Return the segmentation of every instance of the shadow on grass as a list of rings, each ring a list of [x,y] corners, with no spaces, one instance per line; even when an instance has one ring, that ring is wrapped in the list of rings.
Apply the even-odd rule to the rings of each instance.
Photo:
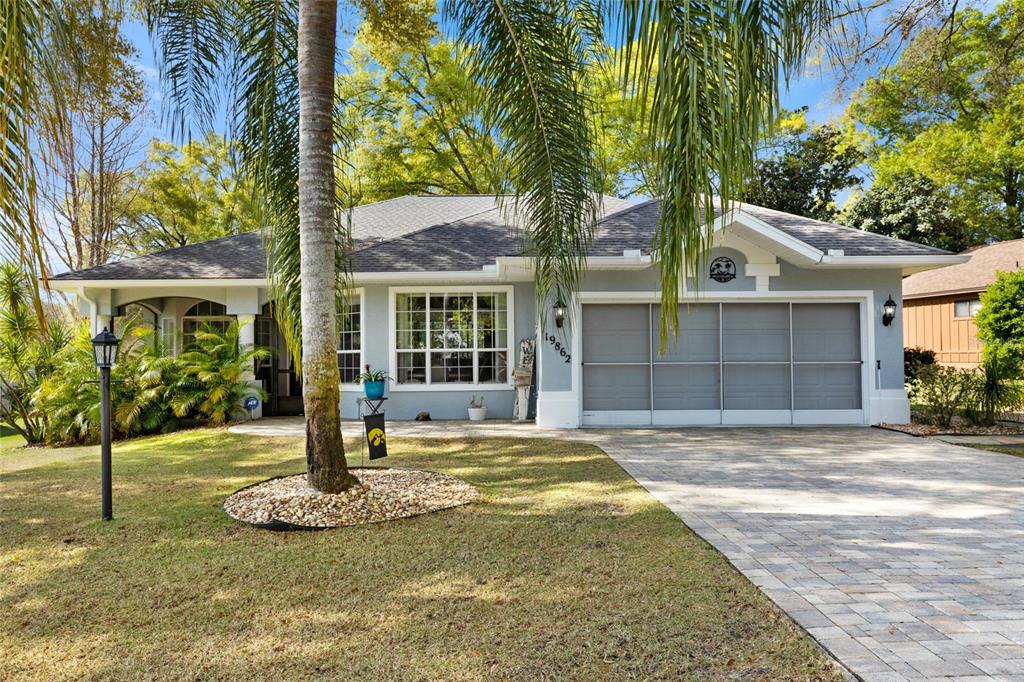
[[[99,478],[95,463],[76,462],[11,474],[0,491],[1,571],[12,578],[1,586],[0,677],[101,677],[303,678],[327,675],[374,679],[722,677],[735,674],[738,679],[830,679],[833,673],[817,651],[784,619],[774,618],[765,598],[595,447],[544,440],[477,439],[458,441],[392,439],[390,465],[442,470],[470,481],[482,491],[481,503],[407,520],[314,533],[273,533],[238,525],[220,511],[224,496],[244,484],[304,469],[301,439],[239,437],[223,431],[205,431],[136,441],[115,447],[115,521],[99,522]]]

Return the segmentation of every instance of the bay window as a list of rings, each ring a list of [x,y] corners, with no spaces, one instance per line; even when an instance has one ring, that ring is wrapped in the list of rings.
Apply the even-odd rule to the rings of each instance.
[[[507,384],[509,376],[508,366],[511,350],[509,292],[493,290],[463,291],[441,291],[403,292],[395,294],[395,379],[398,384]]]

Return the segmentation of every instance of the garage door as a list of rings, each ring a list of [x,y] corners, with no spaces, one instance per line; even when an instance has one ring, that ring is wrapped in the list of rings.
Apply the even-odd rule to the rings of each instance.
[[[659,347],[661,309],[657,304],[591,304],[582,306],[582,373],[583,423],[593,425],[806,424],[863,424],[860,310],[858,303],[779,303],[708,303],[679,306],[680,329],[662,352]]]

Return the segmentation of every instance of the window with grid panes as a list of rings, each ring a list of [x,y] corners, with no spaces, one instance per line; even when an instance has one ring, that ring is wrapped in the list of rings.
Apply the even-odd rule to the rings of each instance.
[[[340,312],[338,316],[338,325],[339,329],[337,351],[338,365],[342,383],[352,383],[360,372],[361,348],[361,307],[359,303],[348,304],[346,309]]]
[[[396,381],[401,384],[499,384],[508,382],[508,360],[510,353],[508,294],[504,292],[401,293],[396,295],[396,317],[395,321],[397,360]]]

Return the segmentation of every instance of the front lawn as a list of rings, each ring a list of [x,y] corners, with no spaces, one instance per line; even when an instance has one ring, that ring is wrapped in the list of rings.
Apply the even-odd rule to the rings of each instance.
[[[114,522],[100,523],[98,456],[3,474],[0,490],[0,679],[540,679],[694,679],[779,680],[842,679],[820,652],[745,579],[595,447],[540,440],[391,441],[388,464],[438,469],[464,478],[481,488],[483,503],[402,521],[322,532],[280,534],[243,527],[220,512],[223,498],[236,488],[267,477],[303,470],[301,440],[237,436],[222,430],[199,430],[117,444],[114,451]]]

